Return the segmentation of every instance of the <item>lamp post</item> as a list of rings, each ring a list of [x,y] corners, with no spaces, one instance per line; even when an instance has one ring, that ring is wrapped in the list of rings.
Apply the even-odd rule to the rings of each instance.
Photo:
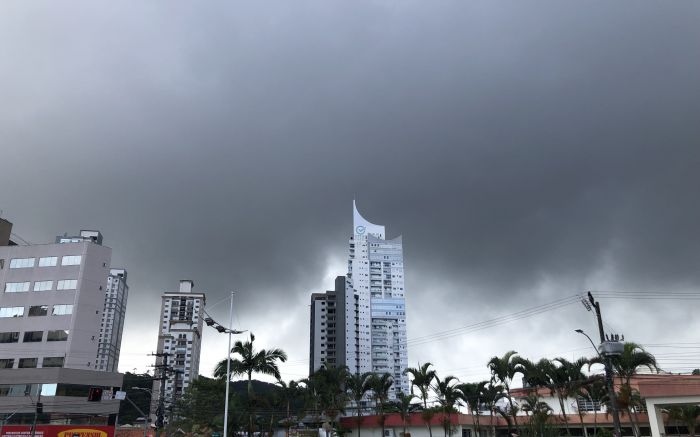
[[[615,437],[621,437],[621,427],[616,393],[614,387],[612,361],[612,356],[619,356],[622,351],[622,344],[617,340],[617,336],[613,336],[612,341],[606,341],[600,308],[600,303],[595,301],[591,292],[588,292],[588,302],[584,301],[584,305],[589,312],[591,308],[595,309],[598,325],[600,337],[600,345],[596,348],[594,343],[590,337],[581,329],[576,329],[575,332],[584,335],[589,340],[604,363],[605,369],[605,376],[608,393],[610,397],[610,404],[612,412]]]
[[[228,437],[228,420],[230,375],[231,371],[230,367],[231,357],[231,338],[232,334],[239,334],[245,332],[245,331],[232,330],[233,318],[233,302],[234,292],[231,290],[230,298],[229,321],[228,328],[225,327],[219,324],[210,317],[205,318],[204,320],[207,325],[213,327],[220,333],[228,333],[227,366],[226,384],[225,391],[224,422],[223,437]]]

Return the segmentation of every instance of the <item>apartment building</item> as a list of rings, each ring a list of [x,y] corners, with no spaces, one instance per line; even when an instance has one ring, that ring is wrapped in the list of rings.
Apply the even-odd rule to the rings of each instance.
[[[362,216],[353,201],[353,234],[349,241],[348,268],[347,276],[336,278],[335,290],[320,294],[313,294],[311,300],[311,317],[310,374],[322,365],[346,365],[351,373],[389,373],[395,380],[390,392],[392,400],[398,391],[409,392],[409,381],[404,372],[408,365],[408,358],[406,342],[406,317],[402,237],[386,239],[385,227],[371,223]],[[333,324],[333,331],[328,327]]]
[[[193,380],[198,376],[203,322],[203,311],[206,300],[205,294],[193,292],[194,283],[190,280],[180,280],[179,290],[175,292],[165,292],[162,296],[162,301],[159,328],[156,365],[158,373],[165,376],[165,383],[162,385],[160,380],[154,380],[151,414],[156,415],[159,399],[163,398],[163,402],[169,404],[177,400],[184,392]]]
[[[94,412],[108,415],[116,413],[118,402],[107,401],[99,406],[86,404],[89,387],[102,387],[108,392],[121,385],[121,375],[111,372],[98,372],[94,370],[98,352],[100,325],[104,309],[104,298],[111,258],[111,249],[102,245],[102,235],[97,231],[82,231],[79,237],[58,237],[54,243],[47,244],[17,245],[10,239],[12,224],[0,218],[0,412],[13,413],[14,420],[22,420],[23,416],[32,412],[39,393],[44,401],[44,412],[50,416]]]
[[[127,284],[127,271],[124,269],[110,269],[104,296],[104,309],[100,326],[98,353],[95,363],[95,369],[102,371],[116,372],[118,367],[129,288]]]
[[[346,360],[345,350],[346,346],[345,339],[345,311],[354,311],[354,307],[348,308],[345,302],[345,289],[346,277],[338,276],[335,280],[335,289],[321,293],[314,293],[311,297],[310,349],[310,364],[309,375],[323,366],[329,366],[344,365]]]

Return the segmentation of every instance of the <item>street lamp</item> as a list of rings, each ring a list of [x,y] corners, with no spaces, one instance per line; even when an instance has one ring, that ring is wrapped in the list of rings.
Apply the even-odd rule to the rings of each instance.
[[[246,331],[232,330],[233,318],[233,300],[234,292],[231,290],[230,299],[229,324],[227,328],[219,324],[211,317],[207,317],[203,320],[207,325],[213,327],[220,333],[228,333],[227,366],[227,371],[225,393],[224,418],[224,428],[223,433],[224,437],[228,437],[228,421],[229,399],[230,371],[231,351],[231,334],[240,334]]]

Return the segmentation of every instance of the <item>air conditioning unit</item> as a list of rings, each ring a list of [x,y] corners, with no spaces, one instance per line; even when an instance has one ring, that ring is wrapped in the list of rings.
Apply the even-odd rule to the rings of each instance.
[[[393,429],[385,429],[384,432],[384,437],[396,437]]]

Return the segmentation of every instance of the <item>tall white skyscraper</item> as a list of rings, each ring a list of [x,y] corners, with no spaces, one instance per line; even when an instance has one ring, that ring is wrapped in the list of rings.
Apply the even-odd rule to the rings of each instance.
[[[310,305],[310,374],[322,367],[346,365],[351,373],[373,372],[390,374],[395,379],[389,396],[393,399],[398,391],[409,392],[409,378],[403,374],[408,365],[406,338],[406,323],[402,237],[386,240],[384,226],[373,224],[362,217],[353,201],[353,235],[349,241],[348,276],[336,278],[334,290],[312,294]]]
[[[345,342],[346,364],[352,373],[363,372],[390,373],[394,379],[391,396],[393,398],[397,390],[409,393],[409,384],[408,377],[402,373],[408,367],[408,359],[406,341],[406,323],[402,237],[387,240],[384,226],[371,223],[358,212],[355,202],[353,202],[353,235],[349,243],[349,255],[345,302],[349,306],[354,303],[355,311],[347,310],[345,316]]]
[[[117,372],[128,295],[127,274],[126,270],[122,269],[110,269],[110,273],[107,280],[107,285],[105,290],[104,309],[102,315],[97,358],[95,364],[96,370],[113,372]]]

